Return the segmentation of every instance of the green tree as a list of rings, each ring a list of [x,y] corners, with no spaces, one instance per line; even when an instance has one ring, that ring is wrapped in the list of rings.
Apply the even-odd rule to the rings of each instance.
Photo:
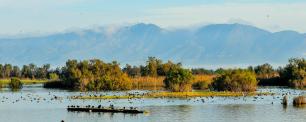
[[[233,69],[235,70],[224,70],[224,73],[214,79],[213,83],[213,87],[215,90],[222,91],[233,91],[237,92],[244,91],[250,92],[251,91],[255,91],[257,87],[257,85],[256,74],[253,72],[249,70],[237,69]]]
[[[47,77],[51,80],[59,80],[59,77],[57,73],[49,73],[49,77]]]
[[[12,65],[10,64],[5,64],[4,67],[4,78],[9,78],[11,75],[12,69]]]
[[[92,59],[94,60],[85,60],[78,62],[75,60],[69,60],[66,62],[66,66],[62,69],[63,74],[62,77],[64,83],[63,84],[67,86],[65,87],[72,88],[76,88],[82,90],[123,90],[130,89],[131,87],[131,83],[129,78],[126,73],[123,72],[116,61],[114,61],[110,63],[104,63],[103,61],[96,59]]]
[[[192,73],[188,70],[177,66],[174,66],[170,68],[166,75],[165,80],[164,78],[164,83],[167,89],[170,90],[177,92],[191,91],[192,89],[192,83],[193,77]]]
[[[280,74],[281,80],[285,81],[289,86],[299,88],[304,88],[306,85],[306,60],[303,58],[300,59],[296,58],[292,58],[294,59],[289,59],[289,64],[286,65],[284,69],[280,70]]]
[[[19,67],[17,66],[13,66],[13,71],[12,69],[11,77],[16,77],[20,78],[21,76],[21,72]]]
[[[162,61],[159,59],[154,58],[156,57],[149,57],[147,62],[147,66],[149,73],[148,71],[149,74],[147,75],[154,77],[156,77],[158,75],[157,72],[158,67],[162,64]]]

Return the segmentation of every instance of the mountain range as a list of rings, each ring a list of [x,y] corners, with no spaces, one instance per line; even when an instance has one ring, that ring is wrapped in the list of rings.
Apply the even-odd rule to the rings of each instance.
[[[0,63],[8,63],[20,65],[25,64],[34,63],[39,65],[49,63],[56,66],[64,64],[67,59],[84,59],[99,58],[106,61],[118,60],[122,65],[127,63],[135,65],[144,64],[148,56],[154,56],[166,60],[173,60],[177,62],[181,62],[185,65],[195,67],[205,66],[212,67],[222,65],[237,65],[244,64],[249,65],[265,63],[279,64],[283,64],[287,63],[288,59],[294,57],[306,57],[306,34],[293,31],[270,32],[253,26],[240,24],[214,24],[208,25],[195,29],[165,29],[153,24],[148,24],[140,23],[134,25],[124,26],[115,28],[107,27],[101,27],[93,29],[87,29],[76,31],[65,32],[35,37],[9,38],[4,38],[0,39]]]

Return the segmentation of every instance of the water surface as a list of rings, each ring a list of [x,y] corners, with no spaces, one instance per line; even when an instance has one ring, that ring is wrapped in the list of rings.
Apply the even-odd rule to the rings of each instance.
[[[0,97],[0,117],[2,122],[43,122],[59,122],[64,119],[67,122],[116,122],[120,121],[131,122],[143,122],[141,121],[158,122],[174,121],[191,122],[207,121],[220,122],[261,122],[265,121],[270,122],[281,121],[286,121],[301,122],[306,120],[306,108],[297,108],[292,106],[292,98],[296,96],[305,94],[306,90],[298,90],[272,87],[264,88],[260,88],[257,92],[272,92],[277,94],[270,96],[240,97],[204,97],[188,99],[148,99],[118,100],[79,100],[69,99],[69,96],[88,94],[97,95],[126,94],[127,92],[91,92],[85,93],[65,90],[45,89],[38,85],[34,86],[25,86],[21,91],[13,92],[5,88],[1,90]],[[116,107],[136,107],[139,109],[150,111],[148,114],[133,114],[111,113],[99,113],[69,112],[66,110],[66,106],[71,105],[99,105],[108,106],[112,103]],[[281,106],[282,94],[289,94],[289,105],[286,107]],[[132,94],[134,91],[127,91]]]

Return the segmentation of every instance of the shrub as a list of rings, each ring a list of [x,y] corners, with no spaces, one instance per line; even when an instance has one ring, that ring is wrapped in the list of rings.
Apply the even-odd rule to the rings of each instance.
[[[186,69],[182,69],[181,67],[173,66],[175,67],[171,67],[167,74],[164,80],[165,87],[169,90],[171,90],[175,92],[179,91],[181,92],[186,91],[190,91],[192,90],[191,86],[193,77],[191,72],[190,71]]]
[[[287,64],[285,68],[280,71],[280,74],[281,80],[285,81],[289,86],[297,88],[304,88],[306,85],[306,60],[304,58],[300,59],[294,58],[289,60],[289,64]]]
[[[237,92],[244,91],[250,92],[251,91],[255,91],[257,87],[257,85],[256,74],[253,72],[249,70],[237,69],[233,69],[235,70],[228,70],[226,71],[222,74],[214,79],[213,86],[214,89],[220,91],[233,91]]]
[[[131,89],[132,85],[130,78],[123,72],[121,70],[118,63],[115,60],[111,63],[106,63],[101,60],[95,59],[91,60],[86,60],[78,62],[79,61],[73,60],[67,60],[66,65],[63,69],[61,79],[62,77],[63,84],[65,87],[70,88],[78,89],[83,91],[88,90],[124,90]]]
[[[59,76],[55,73],[50,73],[49,75],[49,79],[52,80],[58,80],[59,78]]]
[[[20,79],[16,78],[11,78],[11,81],[9,85],[11,89],[16,90],[20,89],[24,86],[23,85]]]

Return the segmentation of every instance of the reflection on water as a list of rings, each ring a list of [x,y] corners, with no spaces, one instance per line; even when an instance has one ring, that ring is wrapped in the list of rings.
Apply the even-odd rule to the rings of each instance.
[[[0,92],[0,113],[1,122],[22,122],[26,121],[37,122],[60,122],[61,120],[65,120],[65,122],[115,122],[120,121],[129,122],[156,121],[160,122],[169,121],[192,122],[204,121],[237,122],[243,122],[247,121],[253,122],[272,121],[292,121],[301,122],[306,120],[306,110],[305,106],[301,107],[296,107],[292,106],[292,98],[305,93],[305,90],[298,90],[274,88],[262,88],[258,91],[267,91],[275,93],[277,94],[273,96],[241,97],[207,97],[188,99],[144,99],[122,100],[73,100],[66,98],[69,96],[84,94],[79,92],[63,90],[45,89],[40,86],[27,86],[19,92],[12,92],[8,89],[2,89]],[[70,112],[66,111],[66,106],[71,105],[99,105],[108,106],[112,104],[119,107],[126,107],[133,106],[150,112],[147,114],[134,114],[112,113],[97,113],[75,112]],[[282,95],[286,93],[288,94],[289,103],[288,107],[281,104]],[[91,92],[85,94],[125,94],[125,92]]]

